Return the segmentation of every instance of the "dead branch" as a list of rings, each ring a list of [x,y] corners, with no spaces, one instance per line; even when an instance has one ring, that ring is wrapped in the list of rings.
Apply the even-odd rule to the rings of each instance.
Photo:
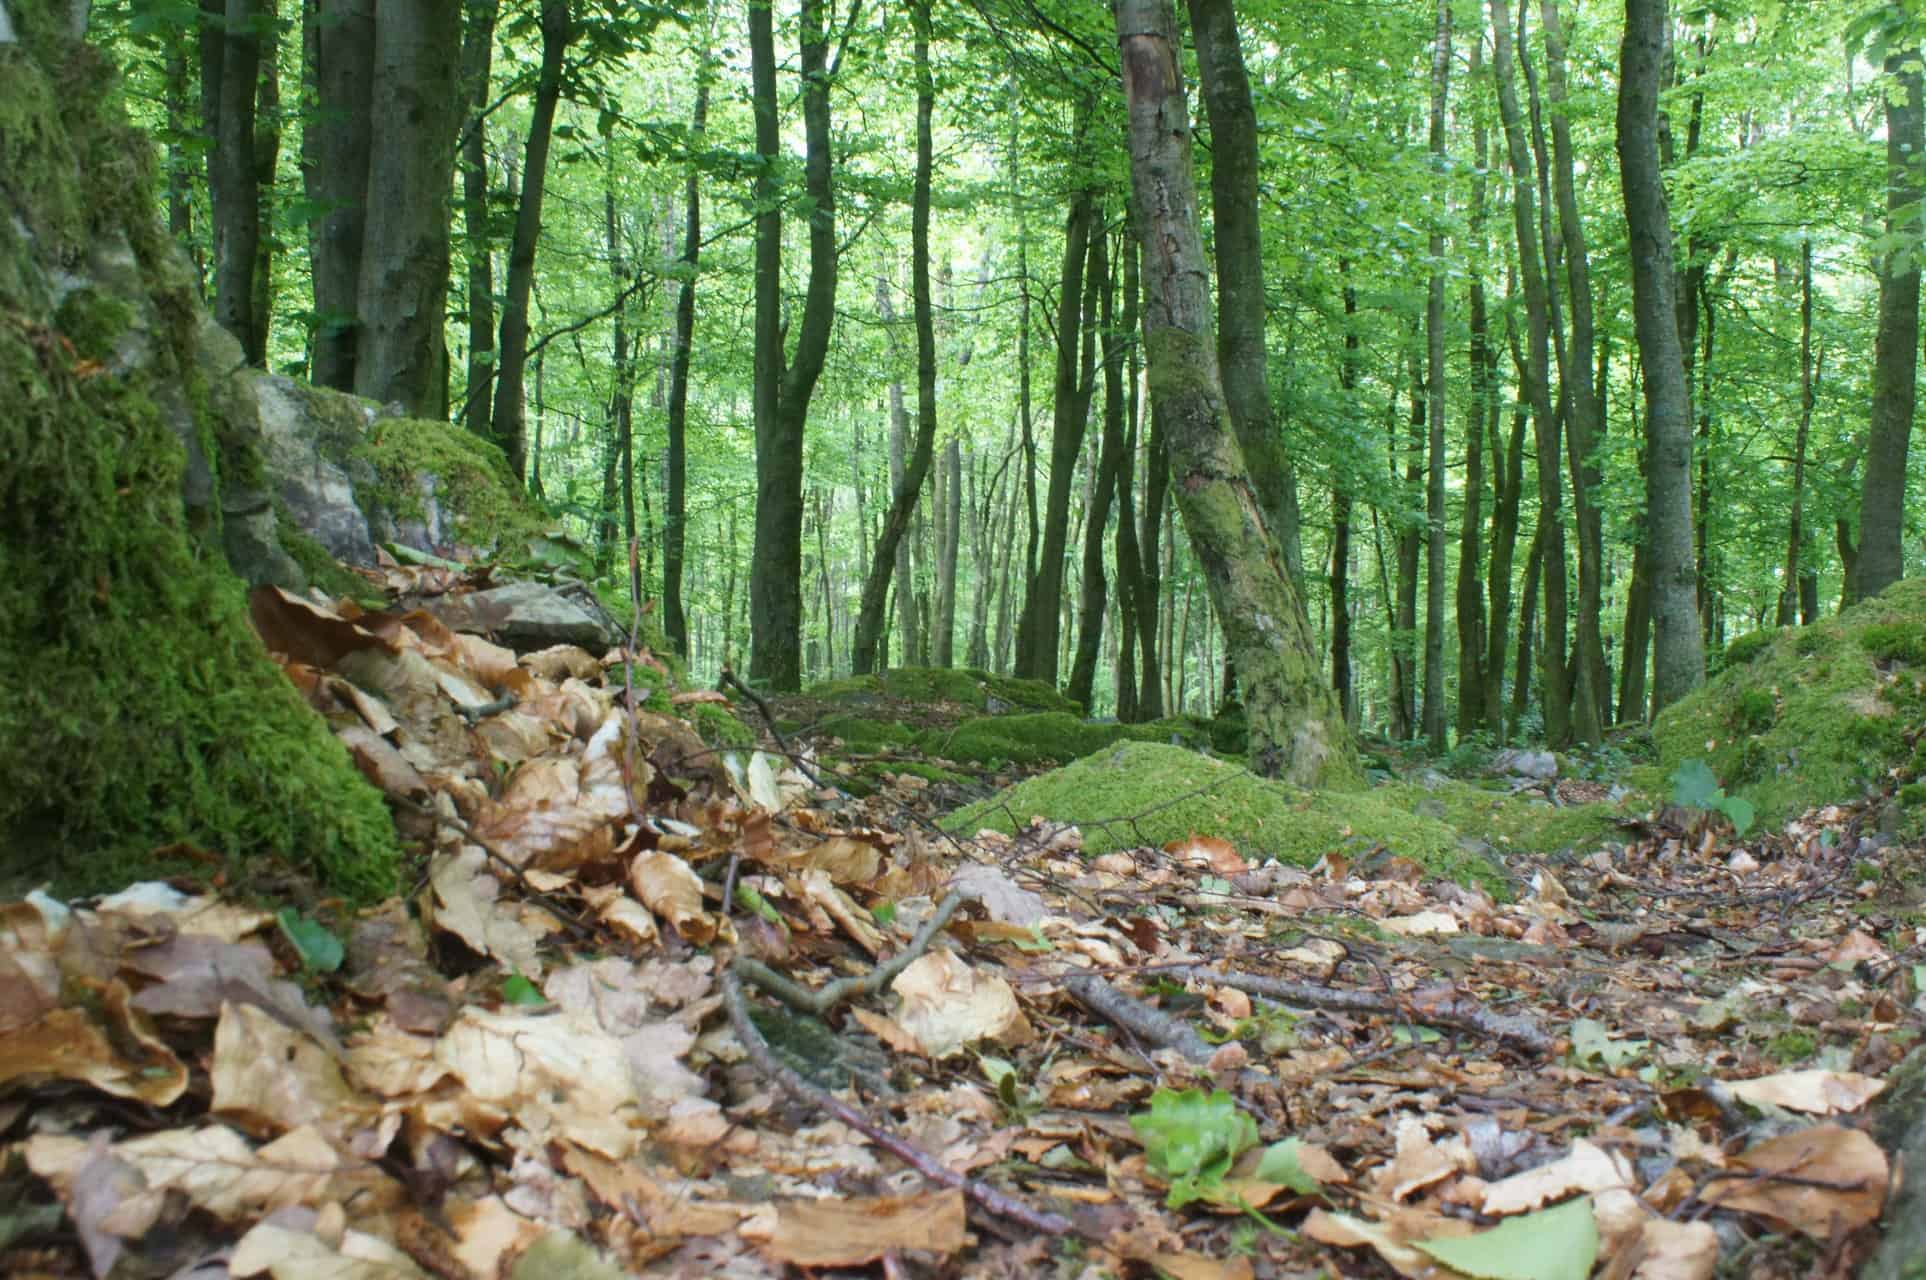
[[[1190,1061],[1201,1063],[1209,1061],[1216,1051],[1185,1021],[1122,992],[1106,979],[1090,974],[1073,974],[1064,979],[1065,989],[1094,1012],[1132,1035],[1157,1047],[1171,1048]]]
[[[951,893],[939,903],[929,919],[924,922],[901,952],[860,975],[837,979],[818,989],[808,987],[749,957],[738,955],[735,962],[736,972],[796,1011],[822,1017],[841,1004],[876,993],[893,981],[909,964],[926,952],[936,935],[947,925],[965,898],[961,893]]]

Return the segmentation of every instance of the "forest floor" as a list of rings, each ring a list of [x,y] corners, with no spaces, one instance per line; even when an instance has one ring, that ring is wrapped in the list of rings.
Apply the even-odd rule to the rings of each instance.
[[[421,851],[405,896],[357,910],[314,889],[290,902],[152,883],[74,905],[39,895],[0,908],[0,1274],[325,1277],[1242,1276],[1854,1276],[1875,1248],[1894,1163],[1866,1116],[1919,1031],[1921,848],[1880,836],[1878,798],[1823,808],[1741,840],[1718,814],[1663,806],[1629,817],[1612,838],[1556,856],[1504,854],[1502,891],[1438,878],[1396,848],[1334,847],[1307,865],[1257,862],[1208,829],[1159,846],[1086,850],[1081,830],[1044,823],[968,837],[943,830],[955,768],[898,752],[868,772],[812,753],[807,735],[717,754],[669,714],[623,715],[622,700],[686,707],[716,695],[668,689],[665,667],[553,650],[521,657],[412,613],[379,628],[290,601],[335,639],[361,629],[356,686],[330,671],[290,670],[392,795]],[[460,689],[509,687],[518,705],[470,724],[453,710]]]

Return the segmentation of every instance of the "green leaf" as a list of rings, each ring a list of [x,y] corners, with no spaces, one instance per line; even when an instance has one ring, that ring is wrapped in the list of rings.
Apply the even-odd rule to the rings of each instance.
[[[1672,803],[1681,807],[1703,810],[1716,809],[1718,801],[1725,797],[1711,769],[1704,760],[1694,759],[1682,763],[1670,778],[1673,789]]]
[[[344,948],[339,939],[323,925],[287,906],[276,917],[284,935],[295,948],[305,968],[311,971],[331,973],[338,970],[344,959]]]
[[[1299,1194],[1312,1195],[1322,1192],[1322,1183],[1302,1168],[1298,1161],[1299,1139],[1292,1137],[1271,1145],[1264,1152],[1255,1175],[1260,1180],[1283,1186]]]
[[[1589,1197],[1582,1197],[1557,1206],[1506,1220],[1492,1229],[1475,1235],[1415,1242],[1417,1248],[1456,1271],[1485,1280],[1583,1280],[1590,1275],[1600,1246]]]
[[[1207,1096],[1195,1088],[1179,1092],[1160,1088],[1151,1098],[1151,1110],[1133,1115],[1131,1125],[1144,1143],[1149,1165],[1172,1183],[1172,1197],[1176,1197],[1181,1182],[1189,1199],[1204,1195],[1204,1188],[1220,1181],[1237,1155],[1258,1143],[1257,1123],[1240,1110],[1227,1091],[1218,1090]]]
[[[1752,825],[1756,817],[1756,807],[1749,801],[1741,797],[1733,796],[1724,798],[1720,807],[1732,824],[1736,835],[1743,837]]]
[[[1615,1070],[1630,1064],[1646,1051],[1650,1042],[1645,1040],[1616,1040],[1610,1037],[1603,1024],[1591,1019],[1578,1019],[1572,1025],[1573,1056],[1580,1062],[1597,1061],[1609,1069]]]
[[[546,998],[531,980],[516,972],[503,981],[500,990],[503,1000],[512,1005],[528,1006],[547,1004]]]
[[[897,903],[885,901],[871,908],[872,919],[880,925],[888,926],[896,919],[898,912]]]

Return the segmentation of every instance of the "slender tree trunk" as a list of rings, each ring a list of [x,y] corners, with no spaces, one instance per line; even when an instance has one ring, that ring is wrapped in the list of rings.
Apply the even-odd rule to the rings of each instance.
[[[947,669],[955,665],[954,647],[961,523],[963,516],[961,477],[962,463],[959,440],[953,434],[945,446],[938,484],[939,510],[945,513],[937,555],[937,583],[932,660],[934,666]]]
[[[1332,501],[1333,530],[1330,555],[1329,584],[1332,616],[1331,627],[1332,686],[1348,725],[1355,729],[1359,717],[1352,665],[1352,621],[1349,597],[1352,522],[1354,505],[1347,481],[1341,479],[1333,486]],[[1357,293],[1350,277],[1350,260],[1340,257],[1338,262],[1345,320],[1339,381],[1347,409],[1354,412],[1360,373],[1361,339],[1357,329]]]
[[[1516,733],[1529,703],[1533,670],[1533,640],[1538,610],[1539,587],[1547,537],[1547,526],[1540,523],[1535,531],[1528,555],[1518,619],[1516,646],[1517,651],[1506,737]]]
[[[255,115],[260,76],[262,9],[256,0],[202,0],[201,65],[203,114],[210,141],[206,169],[212,209],[215,320],[239,341],[249,364],[264,364],[265,332],[253,310],[255,265],[261,239],[260,194],[255,158]]]
[[[1544,231],[1539,225],[1532,164],[1513,80],[1514,57],[1507,0],[1489,0],[1494,36],[1493,68],[1513,183],[1513,209],[1521,278],[1526,300],[1528,336],[1525,357],[1517,362],[1521,383],[1531,409],[1538,456],[1539,514],[1545,624],[1540,660],[1544,675],[1540,690],[1547,738],[1556,744],[1571,740],[1570,695],[1565,653],[1566,599],[1565,559],[1561,510],[1560,420],[1553,404],[1550,385],[1551,298],[1540,248]]]
[[[1488,422],[1494,474],[1497,480],[1491,529],[1491,550],[1488,593],[1490,601],[1487,632],[1485,702],[1489,726],[1502,738],[1508,730],[1503,696],[1507,656],[1511,642],[1513,575],[1523,489],[1523,456],[1528,417],[1527,405],[1514,404],[1508,443],[1500,439],[1501,408],[1494,403]],[[1528,555],[1528,598],[1535,601],[1537,562]],[[1497,366],[1495,354],[1486,376],[1496,382]],[[1525,666],[1528,684],[1529,662]]]
[[[1168,642],[1169,612],[1164,600],[1166,589],[1164,569],[1168,555],[1160,550],[1160,539],[1167,543],[1169,512],[1167,501],[1171,461],[1161,412],[1153,398],[1148,406],[1149,436],[1146,447],[1145,496],[1139,522],[1139,545],[1145,559],[1138,597],[1140,664],[1138,711],[1143,722],[1162,718],[1171,704],[1166,694],[1169,657],[1173,653]],[[1137,377],[1137,367],[1133,357],[1133,382]]]
[[[1497,411],[1484,276],[1487,250],[1486,221],[1488,142],[1483,115],[1474,114],[1474,164],[1468,226],[1470,246],[1467,254],[1471,406],[1465,417],[1466,465],[1455,599],[1458,636],[1458,732],[1461,739],[1487,725],[1491,710],[1486,701],[1485,608],[1480,576],[1484,489],[1484,438],[1488,422]],[[1470,40],[1470,78],[1475,85],[1482,69],[1482,22]]]
[[[1266,311],[1258,202],[1258,160],[1256,119],[1232,0],[1190,0],[1188,5],[1199,68],[1201,96],[1210,126],[1212,219],[1218,304],[1217,348],[1227,406],[1264,517],[1301,595],[1303,576],[1300,521],[1294,472],[1274,422],[1267,380]]]
[[[1659,164],[1657,137],[1657,94],[1666,18],[1666,0],[1627,0],[1617,119],[1617,141],[1631,249],[1635,320],[1643,377],[1647,424],[1646,497],[1652,612],[1655,632],[1654,709],[1663,708],[1698,686],[1704,680],[1704,654],[1696,610],[1691,507],[1691,419],[1675,310],[1672,238]]]
[[[851,670],[858,675],[876,672],[889,665],[882,639],[892,581],[895,587],[896,629],[900,637],[902,666],[927,666],[927,657],[918,649],[910,526],[932,458],[935,421],[931,415],[927,436],[920,416],[913,445],[908,440],[908,414],[900,380],[893,380],[889,389],[889,462],[892,497],[863,586]],[[878,309],[886,325],[895,321],[886,278],[877,277]]]
[[[1113,311],[1114,290],[1105,251],[1107,238],[1100,233],[1097,240],[1099,254],[1093,267],[1102,275],[1100,334],[1105,393],[1099,458],[1092,477],[1091,498],[1085,522],[1077,645],[1067,695],[1089,712],[1093,707],[1092,696],[1108,601],[1104,562],[1104,537],[1126,445],[1124,374],[1124,344],[1119,335],[1136,332],[1136,297],[1126,295],[1120,321]]]
[[[691,367],[697,274],[701,242],[701,197],[699,153],[706,144],[706,125],[712,78],[708,30],[705,26],[704,50],[699,63],[696,100],[691,114],[689,159],[684,192],[685,217],[681,267],[686,274],[678,286],[666,418],[665,486],[663,524],[663,602],[665,631],[677,655],[689,657],[687,610],[682,596],[686,554],[687,462],[687,409]],[[855,495],[858,527],[862,521],[862,494],[859,486]]]
[[[1146,607],[1154,610],[1154,601],[1144,599],[1149,590],[1144,567],[1144,550],[1139,530],[1134,490],[1142,419],[1137,362],[1138,306],[1138,244],[1134,225],[1128,222],[1121,243],[1123,282],[1127,309],[1134,321],[1119,330],[1114,339],[1123,354],[1121,375],[1125,384],[1126,441],[1117,476],[1117,525],[1115,550],[1118,584],[1117,657],[1115,667],[1115,696],[1118,720],[1129,724],[1142,719],[1138,662],[1141,614]]]
[[[358,288],[366,222],[366,195],[372,138],[375,31],[375,0],[312,0],[304,21],[304,56],[317,110],[303,129],[303,174],[306,199],[315,212],[310,228],[310,258],[316,328],[310,374],[316,384],[347,392],[354,389],[359,320]]]
[[[166,184],[169,235],[195,256],[199,266],[199,253],[190,243],[192,232],[192,208],[189,183],[190,149],[185,145],[192,130],[188,98],[189,80],[186,30],[169,25],[164,34],[163,89],[167,125]]]
[[[523,381],[529,342],[529,306],[546,189],[546,172],[556,109],[560,98],[564,56],[575,33],[568,0],[541,0],[542,56],[524,154],[522,195],[514,231],[503,300],[492,428],[517,478],[527,475],[526,418]]]
[[[1806,534],[1803,525],[1805,472],[1810,430],[1816,399],[1817,376],[1812,341],[1812,240],[1809,234],[1802,243],[1800,274],[1800,304],[1801,326],[1800,354],[1801,376],[1801,410],[1795,442],[1785,571],[1777,609],[1776,624],[1782,627],[1792,625],[1797,617],[1802,578],[1801,552]]]
[[[1422,491],[1427,407],[1420,359],[1414,349],[1409,358],[1410,414],[1401,437],[1394,399],[1387,432],[1392,481],[1398,482],[1399,456],[1403,454],[1403,475],[1395,526],[1396,596],[1393,610],[1387,620],[1392,628],[1388,653],[1390,658],[1391,737],[1401,741],[1413,739],[1419,734],[1418,651],[1418,577],[1423,536],[1413,512]]]
[[[1253,771],[1307,785],[1354,780],[1358,771],[1348,729],[1321,671],[1301,601],[1260,512],[1228,420],[1217,370],[1186,116],[1168,0],[1119,0],[1116,9],[1129,132],[1136,219],[1145,255],[1146,333],[1152,396],[1167,412],[1172,463],[1180,478],[1175,495],[1243,686],[1250,724],[1250,760]]]
[[[1017,674],[1055,685],[1058,677],[1058,651],[1071,487],[1087,424],[1090,386],[1081,379],[1081,339],[1086,315],[1094,322],[1093,310],[1086,308],[1086,269],[1092,234],[1101,235],[1101,218],[1093,191],[1084,188],[1073,197],[1066,223],[1062,268],[1060,272],[1056,332],[1057,346],[1049,485],[1044,508],[1041,550],[1034,577],[1030,580],[1018,633]],[[1077,138],[1085,137],[1087,120],[1079,118]]]
[[[380,146],[370,146],[353,199],[363,204],[364,216],[354,307],[354,392],[383,403],[398,401],[411,416],[443,419],[447,408],[445,317],[450,255],[450,199],[456,136],[463,117],[460,74],[461,0],[384,0],[377,8],[369,116],[382,122]]]
[[[493,265],[493,239],[488,230],[489,179],[484,115],[490,99],[492,53],[500,0],[472,0],[467,6],[462,52],[462,69],[467,115],[461,150],[463,231],[467,273],[467,319],[468,341],[464,419],[465,428],[482,438],[492,439],[493,380],[495,369],[495,323]]]
[[[803,446],[809,404],[826,357],[833,322],[838,262],[832,170],[830,95],[834,69],[829,66],[824,0],[802,0],[799,49],[809,235],[808,280],[793,359],[785,360],[781,311],[781,217],[776,175],[781,144],[777,110],[772,16],[766,0],[751,0],[749,18],[756,150],[761,158],[756,183],[755,412],[758,492],[750,587],[752,627],[751,676],[777,692],[790,692],[800,687],[801,545]],[[862,0],[853,0],[850,22]]]
[[[1446,111],[1450,69],[1451,13],[1449,0],[1437,0],[1431,73],[1429,147],[1433,168],[1431,227],[1428,245],[1432,262],[1426,312],[1427,359],[1425,380],[1428,430],[1426,494],[1427,536],[1426,607],[1421,728],[1433,751],[1442,753],[1447,745],[1444,684],[1445,614],[1447,570],[1445,392],[1445,289],[1444,256]]]
[[[1597,388],[1591,379],[1596,347],[1595,309],[1587,243],[1576,197],[1574,150],[1568,109],[1566,35],[1557,0],[1541,0],[1546,56],[1554,192],[1564,255],[1571,321],[1563,385],[1567,407],[1566,436],[1574,522],[1578,537],[1579,585],[1574,662],[1573,729],[1584,742],[1601,742],[1610,709],[1609,686],[1601,627],[1604,560],[1601,517],[1597,504],[1602,477],[1595,454],[1603,435],[1604,415]]]
[[[253,179],[259,205],[258,230],[251,280],[251,314],[255,346],[247,351],[250,365],[266,368],[273,316],[275,236],[272,231],[274,209],[277,202],[276,179],[282,142],[282,111],[279,70],[280,28],[277,0],[258,0],[257,21],[261,24],[259,33],[258,84],[252,147]]]
[[[1919,341],[1919,300],[1921,277],[1914,241],[1918,231],[1915,207],[1921,199],[1920,156],[1926,149],[1926,111],[1923,107],[1919,44],[1889,53],[1884,68],[1894,84],[1885,101],[1888,188],[1886,234],[1906,242],[1889,250],[1880,265],[1878,319],[1874,348],[1873,391],[1860,510],[1860,541],[1846,596],[1853,601],[1876,595],[1904,574],[1902,539],[1907,457],[1915,410]]]

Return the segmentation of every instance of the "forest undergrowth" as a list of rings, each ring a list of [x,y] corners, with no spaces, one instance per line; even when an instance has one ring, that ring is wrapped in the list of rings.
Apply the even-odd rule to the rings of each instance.
[[[955,830],[944,818],[1043,767],[955,761],[914,745],[1004,693],[965,683],[949,706],[885,695],[865,712],[911,725],[910,739],[859,752],[821,726],[848,705],[675,688],[671,667],[644,650],[511,652],[404,603],[464,585],[441,569],[390,568],[385,585],[405,602],[379,614],[280,595],[268,646],[391,802],[417,854],[401,897],[355,909],[288,868],[206,884],[148,882],[84,902],[37,895],[0,907],[0,1271],[10,1275],[535,1276],[1450,1276],[1854,1276],[1878,1244],[1897,1136],[1867,1119],[1919,1032],[1919,846],[1881,833],[1889,798],[1874,794],[1740,835],[1717,803],[1632,805],[1610,832],[1551,854],[1485,845],[1492,877],[1451,879],[1391,840],[1332,839],[1318,855],[1279,861],[1206,828],[1138,846],[1009,810],[1004,831]],[[733,695],[760,746],[718,750],[677,714]],[[1611,778],[1565,780],[1594,803]]]

